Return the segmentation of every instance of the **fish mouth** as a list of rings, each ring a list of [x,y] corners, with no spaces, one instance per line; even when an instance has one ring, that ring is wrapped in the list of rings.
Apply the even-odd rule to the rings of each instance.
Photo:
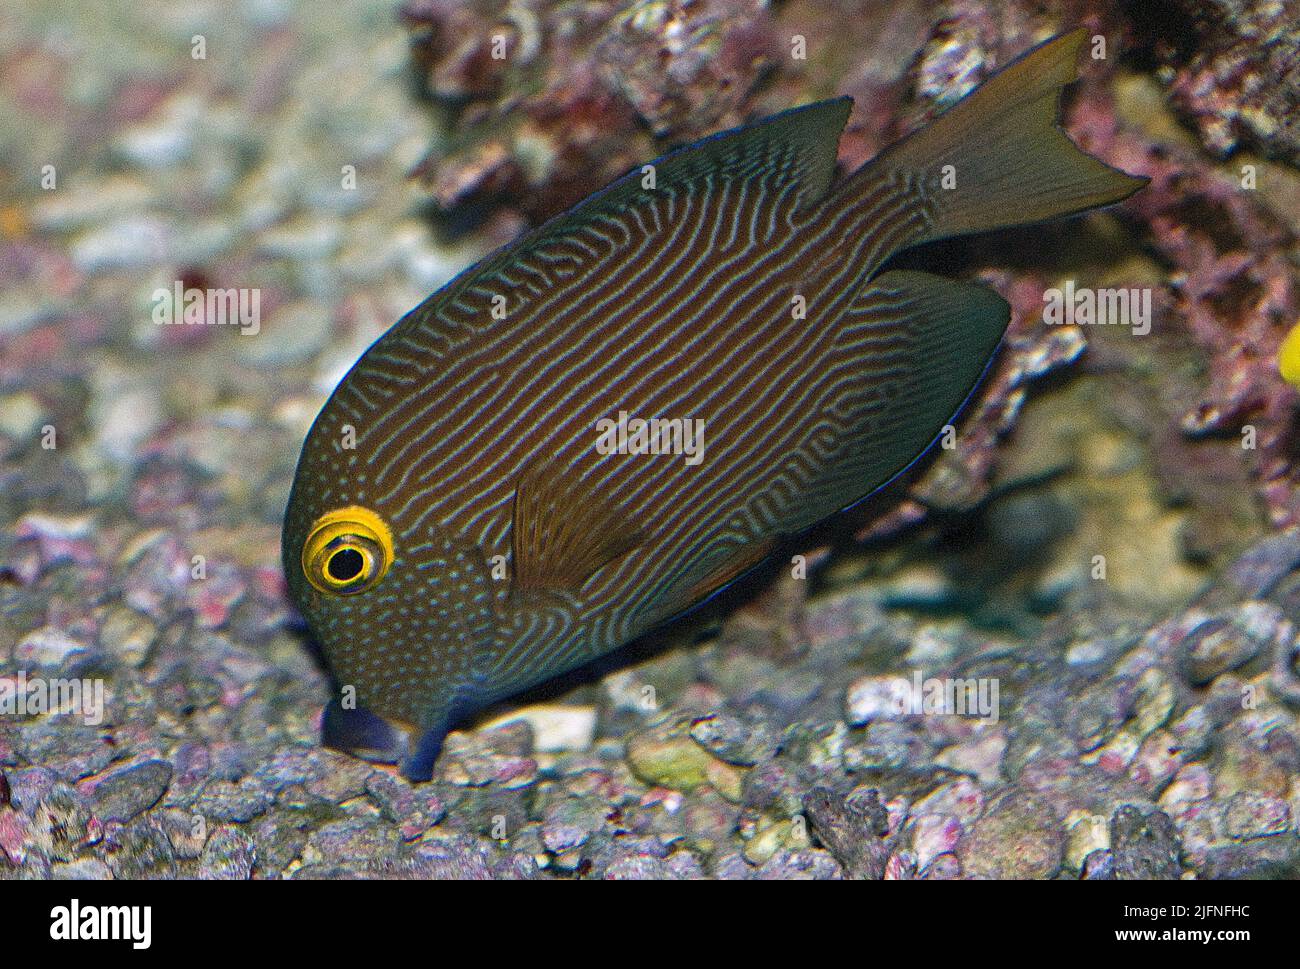
[[[385,764],[397,764],[406,760],[411,751],[412,727],[388,720],[362,707],[345,708],[336,697],[325,708],[321,723],[321,739],[324,746],[368,761]]]
[[[375,763],[398,766],[402,775],[412,782],[421,782],[430,780],[447,731],[445,726],[423,731],[409,724],[383,717],[363,707],[345,708],[336,697],[325,708],[321,723],[321,739],[323,746]]]

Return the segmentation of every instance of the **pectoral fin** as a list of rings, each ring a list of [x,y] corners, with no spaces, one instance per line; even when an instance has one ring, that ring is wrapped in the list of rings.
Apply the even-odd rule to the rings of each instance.
[[[687,603],[702,599],[720,590],[745,574],[761,562],[772,550],[776,544],[776,538],[768,538],[756,542],[733,553],[731,557],[715,567],[689,587],[683,600]]]
[[[521,478],[516,488],[513,523],[513,592],[574,592],[601,568],[635,549],[644,540],[641,530],[629,522],[618,503],[567,469],[552,474],[548,468],[528,469]]]
[[[737,541],[734,536],[730,541],[719,543],[704,551],[693,564],[683,569],[664,590],[645,603],[641,609],[642,621],[656,623],[689,612],[757,566],[776,546],[779,537],[773,536],[745,541]]]

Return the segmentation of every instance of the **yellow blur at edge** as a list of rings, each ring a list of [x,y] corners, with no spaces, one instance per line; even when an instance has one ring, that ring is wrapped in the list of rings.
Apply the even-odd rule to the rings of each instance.
[[[1278,352],[1278,362],[1279,370],[1284,380],[1300,389],[1300,323],[1297,323],[1283,340]]]

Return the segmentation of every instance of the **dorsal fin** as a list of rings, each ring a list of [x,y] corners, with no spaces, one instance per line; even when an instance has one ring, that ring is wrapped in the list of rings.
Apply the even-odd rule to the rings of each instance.
[[[740,182],[760,176],[771,179],[765,189],[772,192],[795,185],[797,207],[813,205],[827,194],[834,175],[839,138],[853,102],[847,95],[797,107],[741,127],[721,132],[674,150],[648,163],[654,170],[654,190],[643,187],[645,165],[639,165],[614,182],[479,261],[420,304],[395,325],[389,334],[421,332],[420,354],[447,353],[480,328],[451,312],[467,291],[488,289],[499,292],[513,265],[595,223],[615,217],[661,193],[682,192],[709,179],[711,183]],[[468,315],[481,319],[482,314],[473,309]]]
[[[600,568],[635,548],[643,539],[642,531],[629,523],[617,503],[579,479],[577,471],[565,468],[531,467],[521,475],[515,493],[512,535],[514,561],[512,592],[575,591]]]
[[[852,97],[842,96],[793,108],[744,126],[717,133],[676,149],[648,163],[654,169],[655,191],[680,189],[705,178],[742,180],[760,175],[776,175],[776,188],[798,183],[800,208],[817,202],[827,193],[834,175],[839,139],[853,103]],[[648,191],[642,184],[646,165],[639,165],[607,187],[584,200],[555,222],[571,217],[587,217],[618,209],[645,198]]]

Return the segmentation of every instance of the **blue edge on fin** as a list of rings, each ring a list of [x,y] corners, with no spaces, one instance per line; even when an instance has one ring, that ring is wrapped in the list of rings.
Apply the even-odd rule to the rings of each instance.
[[[407,750],[407,756],[401,761],[400,770],[404,777],[413,782],[429,781],[432,777],[434,768],[447,734],[454,725],[458,724],[482,708],[476,700],[479,680],[460,686],[450,707],[437,725],[426,730],[420,737],[413,750]]]
[[[401,774],[408,780],[414,782],[428,781],[432,778],[434,766],[441,751],[449,726],[443,726],[425,732],[414,750],[400,765]]]

